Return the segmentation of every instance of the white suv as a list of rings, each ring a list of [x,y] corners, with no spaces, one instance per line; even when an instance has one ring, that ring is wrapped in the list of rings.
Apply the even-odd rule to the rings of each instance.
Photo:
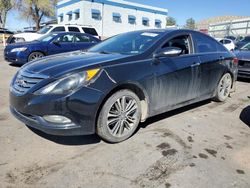
[[[37,39],[52,32],[67,32],[69,31],[74,32],[78,32],[90,34],[98,38],[99,38],[98,34],[94,28],[80,25],[68,25],[52,24],[54,25],[49,25],[45,26],[35,33],[27,33],[27,32],[15,34],[9,39],[8,38],[8,43],[12,43],[28,41],[32,41]]]

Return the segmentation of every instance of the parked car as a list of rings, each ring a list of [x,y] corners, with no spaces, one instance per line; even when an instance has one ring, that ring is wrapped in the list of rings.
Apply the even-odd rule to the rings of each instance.
[[[78,25],[69,25],[51,24],[53,25],[49,25],[45,26],[37,32],[35,33],[26,32],[22,33],[14,34],[9,40],[8,38],[8,43],[15,43],[19,42],[32,41],[37,39],[50,33],[57,32],[75,32],[86,33],[95,36],[96,38],[100,38],[97,33],[95,29],[91,27],[89,27]]]
[[[240,50],[236,52],[236,55],[239,60],[238,75],[239,78],[250,78],[250,43],[247,44],[240,49]]]
[[[86,52],[77,52],[58,55],[31,62],[23,66],[14,77],[10,87],[10,109],[14,116],[29,126],[49,134],[62,135],[83,135],[97,133],[100,137],[109,142],[122,142],[131,136],[137,128],[139,123],[152,116],[203,100],[212,98],[218,101],[225,101],[234,85],[237,77],[237,58],[217,41],[206,35],[195,31],[179,29],[181,30],[151,30],[135,31],[115,36],[104,41],[91,48]]]
[[[237,38],[234,36],[229,36],[231,35],[223,37],[226,39],[229,39],[235,42]]]
[[[7,45],[4,50],[4,54],[5,60],[17,64],[24,64],[27,62],[35,60],[35,59],[54,54],[73,51],[86,49],[100,42],[100,40],[96,38],[91,35],[83,33],[69,32],[62,32],[58,33],[51,33],[31,42],[15,43]]]
[[[236,48],[239,49],[240,49],[245,45],[250,42],[250,36],[247,36],[245,37],[241,40],[236,43]]]
[[[235,48],[235,44],[233,40],[229,39],[224,38],[226,39],[221,39],[219,42],[223,44],[229,51],[233,51]]]

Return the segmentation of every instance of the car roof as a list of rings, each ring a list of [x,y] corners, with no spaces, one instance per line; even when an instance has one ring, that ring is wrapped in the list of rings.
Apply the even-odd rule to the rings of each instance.
[[[79,27],[84,27],[93,28],[94,30],[94,27],[88,25],[84,25],[72,24],[50,24],[48,25],[44,25],[46,26],[50,26],[54,27],[61,26],[73,26],[76,27],[74,26]]]

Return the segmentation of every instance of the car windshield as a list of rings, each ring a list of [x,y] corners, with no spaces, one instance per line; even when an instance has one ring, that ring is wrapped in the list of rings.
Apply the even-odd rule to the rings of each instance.
[[[88,50],[89,52],[110,53],[128,54],[129,55],[135,54],[139,54],[144,52],[152,46],[164,33],[165,32],[161,32],[155,31],[149,32],[135,31],[137,32],[132,32],[118,35],[108,39],[93,47]]]
[[[44,27],[37,32],[37,33],[42,34],[44,34],[48,32],[52,27],[53,26],[46,26]]]
[[[45,42],[49,41],[55,37],[56,36],[58,35],[56,33],[52,33],[41,37],[37,39],[38,41]]]

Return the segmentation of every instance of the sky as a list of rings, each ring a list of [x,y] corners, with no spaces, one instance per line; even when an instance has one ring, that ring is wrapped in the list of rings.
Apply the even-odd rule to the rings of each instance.
[[[233,16],[250,16],[250,0],[193,0],[128,0],[131,2],[135,2],[152,6],[169,9],[169,16],[174,17],[177,21],[177,25],[184,25],[187,19],[192,17],[197,21],[216,16],[232,15]],[[23,27],[32,26],[32,22],[28,22],[20,18],[20,15],[15,11],[10,11],[7,18],[7,22],[6,27],[12,30],[22,29]]]

